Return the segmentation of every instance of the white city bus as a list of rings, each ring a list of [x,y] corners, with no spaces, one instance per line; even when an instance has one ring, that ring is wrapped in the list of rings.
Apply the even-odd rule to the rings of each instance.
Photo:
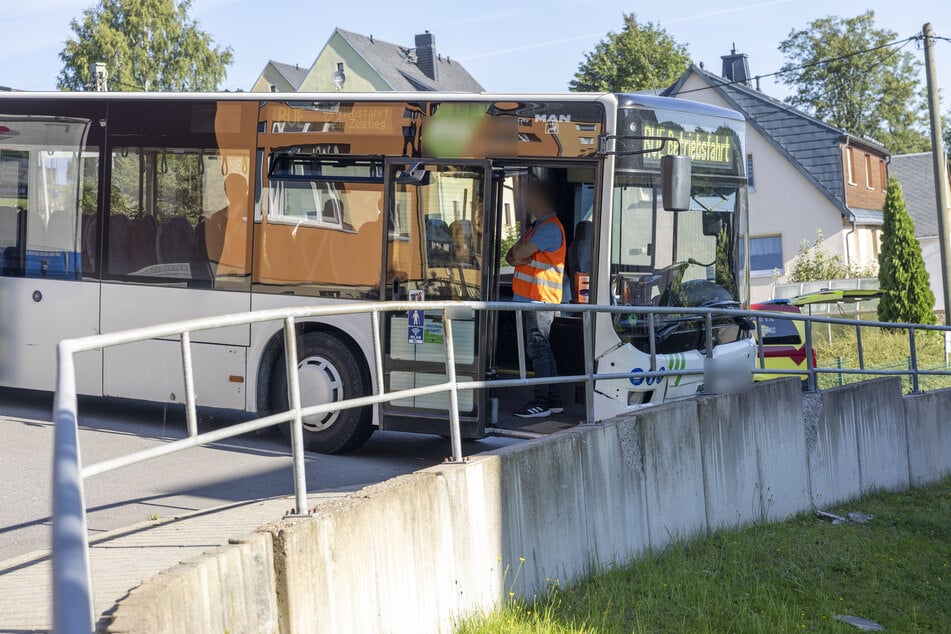
[[[63,339],[197,317],[287,306],[425,296],[425,300],[503,300],[511,298],[511,273],[499,256],[527,215],[523,202],[527,178],[543,178],[558,192],[558,213],[569,243],[564,302],[657,306],[746,306],[748,285],[744,120],[735,112],[689,101],[633,95],[282,94],[7,93],[0,103],[0,386],[41,390],[53,389],[56,343]],[[281,324],[271,323],[195,333],[192,343],[198,405],[261,412],[286,406]],[[600,314],[594,323],[593,358],[599,372],[632,372],[631,379],[598,381],[593,397],[595,418],[601,420],[642,406],[696,395],[703,377],[692,375],[651,378],[637,376],[650,366],[646,320]],[[300,324],[299,363],[305,405],[349,398],[375,389],[369,316],[317,319]],[[79,393],[169,403],[184,399],[178,340],[155,340],[79,355],[77,368]],[[444,434],[448,397],[441,394],[328,414],[304,422],[308,448],[336,453],[360,446],[376,428]],[[444,381],[445,361],[439,318],[428,319],[423,344],[408,343],[406,314],[391,313],[382,324],[384,389],[393,390]],[[454,325],[459,381],[489,379],[517,368],[514,315],[484,314]],[[692,369],[704,367],[703,319],[681,315],[656,315],[657,369]],[[661,157],[674,152],[692,157],[690,209],[671,213],[660,204]],[[553,326],[551,340],[562,375],[583,369],[580,318],[565,310]],[[754,342],[741,319],[716,319],[714,357],[753,364]],[[506,390],[495,394],[465,390],[460,397],[463,437],[483,437],[494,397],[505,399]]]

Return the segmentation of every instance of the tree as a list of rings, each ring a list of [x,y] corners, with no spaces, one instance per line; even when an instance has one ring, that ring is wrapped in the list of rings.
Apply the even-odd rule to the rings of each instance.
[[[934,324],[936,320],[934,312],[935,298],[930,286],[930,279],[923,260],[920,244],[915,236],[914,224],[907,211],[901,187],[896,178],[890,178],[887,187],[882,234],[882,244],[879,259],[879,280],[882,293],[878,308],[878,316],[881,321]]]
[[[925,130],[927,113],[922,100],[923,91],[919,77],[920,62],[911,52],[887,45],[899,39],[893,30],[875,27],[873,10],[852,18],[828,17],[815,20],[802,30],[793,30],[778,48],[787,58],[779,74],[781,81],[795,91],[786,101],[813,114],[819,119],[861,137],[871,137],[881,142],[894,154],[927,151],[931,145]],[[867,52],[842,58],[859,51]]]
[[[218,46],[208,33],[200,29],[198,22],[189,17],[192,0],[100,0],[96,6],[84,10],[81,17],[70,22],[73,37],[69,38],[60,54],[64,66],[58,77],[58,87],[63,90],[83,90],[91,87],[93,80],[90,64],[105,62],[109,75],[110,90],[201,91],[217,89],[233,59],[232,48]]]
[[[686,47],[676,41],[665,29],[652,22],[638,23],[633,13],[623,15],[624,27],[620,33],[611,32],[595,46],[594,50],[586,54],[569,86],[571,91],[614,92],[628,92],[669,86],[685,71],[690,62]]]

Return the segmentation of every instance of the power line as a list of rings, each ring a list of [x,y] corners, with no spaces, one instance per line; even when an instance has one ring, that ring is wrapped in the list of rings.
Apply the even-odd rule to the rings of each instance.
[[[917,34],[910,37],[866,49],[856,51],[839,56],[816,61],[793,67],[785,67],[777,71],[761,75],[757,75],[754,79],[759,79],[777,76],[783,73],[806,69],[839,61],[876,51],[900,45],[902,45],[902,48],[910,42],[921,39],[921,35]],[[748,82],[750,78],[719,82],[714,86],[707,86],[678,92],[677,96],[712,89],[717,87],[728,86]]]
[[[884,63],[903,49],[917,38],[909,38],[891,52],[886,56],[858,72],[862,73],[867,73]],[[794,106],[773,98],[766,96],[773,101],[775,106],[783,111],[787,111],[797,110]],[[758,116],[757,121],[761,123],[770,121],[773,117],[781,117],[783,113],[777,113]],[[842,88],[847,82],[851,80],[851,76],[834,86],[826,92],[833,92]],[[728,82],[734,84],[739,82]],[[718,85],[729,85],[725,83]]]

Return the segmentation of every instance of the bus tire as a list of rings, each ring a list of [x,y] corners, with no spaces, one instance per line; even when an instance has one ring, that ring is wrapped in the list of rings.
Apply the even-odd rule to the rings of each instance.
[[[302,406],[310,406],[333,401],[340,401],[370,394],[370,387],[357,357],[348,345],[333,335],[325,332],[310,332],[298,337],[299,370]],[[309,451],[327,454],[343,453],[356,449],[364,444],[374,432],[371,407],[365,406],[306,417],[303,422],[304,447]],[[272,412],[286,411],[289,407],[284,353],[281,353],[276,363],[271,383],[270,400]],[[280,424],[281,432],[290,440],[290,423]]]

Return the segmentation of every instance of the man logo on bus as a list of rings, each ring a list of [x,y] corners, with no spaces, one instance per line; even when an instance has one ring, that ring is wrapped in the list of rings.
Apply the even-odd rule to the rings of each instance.
[[[571,114],[562,114],[558,115],[552,114],[548,115],[542,114],[535,114],[534,118],[535,122],[545,122],[554,123],[567,122],[571,122]]]
[[[540,123],[545,123],[545,133],[551,135],[558,135],[560,131],[560,123],[565,122],[571,122],[571,114],[562,114],[558,115],[554,114],[547,115],[543,114],[536,114],[534,118],[535,122]]]
[[[649,386],[660,383],[665,378],[661,376],[653,377],[633,376],[629,379],[633,386],[639,386],[643,384]],[[641,368],[637,367],[630,372],[635,375],[640,375],[645,371]],[[666,367],[662,366],[657,369],[658,372],[666,372]]]

